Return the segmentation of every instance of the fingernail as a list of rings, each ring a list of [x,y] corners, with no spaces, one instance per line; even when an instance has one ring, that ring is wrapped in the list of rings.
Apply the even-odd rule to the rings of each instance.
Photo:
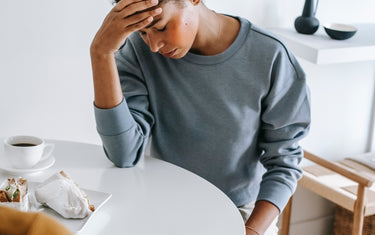
[[[158,0],[151,0],[152,5],[153,4],[157,4],[158,2]]]
[[[157,14],[158,14],[162,12],[162,9],[160,8],[158,8],[153,11]]]

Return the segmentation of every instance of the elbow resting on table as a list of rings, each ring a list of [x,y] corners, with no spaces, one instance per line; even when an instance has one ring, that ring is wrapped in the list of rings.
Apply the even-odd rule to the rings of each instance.
[[[104,151],[108,159],[114,163],[118,167],[122,168],[135,166],[141,157],[145,148],[148,139],[142,135],[139,135],[137,130],[133,127],[131,130],[122,133],[118,135],[100,135],[102,142]]]
[[[112,161],[116,167],[121,168],[129,168],[134,167],[137,163],[137,161],[130,162],[122,161]]]
[[[142,151],[139,151],[135,154],[133,154],[127,151],[117,151],[114,153],[109,152],[106,147],[104,147],[104,151],[107,157],[116,167],[123,168],[127,168],[134,167],[138,162],[141,156]]]

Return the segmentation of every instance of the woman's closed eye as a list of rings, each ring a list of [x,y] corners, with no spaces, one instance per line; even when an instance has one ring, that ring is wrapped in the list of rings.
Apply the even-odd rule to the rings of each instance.
[[[167,26],[166,25],[161,29],[157,29],[157,31],[161,32],[165,31]]]

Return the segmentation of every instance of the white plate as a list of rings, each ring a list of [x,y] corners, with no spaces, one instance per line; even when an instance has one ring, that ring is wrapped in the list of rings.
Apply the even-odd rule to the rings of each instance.
[[[36,165],[31,168],[21,169],[16,168],[12,167],[8,160],[2,155],[0,155],[0,170],[2,170],[11,173],[31,173],[41,171],[49,168],[54,165],[55,161],[55,157],[52,155],[46,159],[37,163]]]
[[[74,233],[82,230],[91,217],[95,215],[101,206],[104,204],[111,198],[112,194],[96,191],[86,189],[82,189],[87,195],[90,201],[90,204],[93,204],[95,207],[95,211],[88,216],[82,219],[67,219],[63,217],[52,209],[46,207],[42,207],[42,211],[52,216],[58,221]],[[41,183],[34,182],[30,182],[28,183],[30,192],[30,194],[34,196],[34,190],[36,186]],[[31,198],[30,200],[30,204],[35,203]],[[34,199],[35,201],[35,196]]]

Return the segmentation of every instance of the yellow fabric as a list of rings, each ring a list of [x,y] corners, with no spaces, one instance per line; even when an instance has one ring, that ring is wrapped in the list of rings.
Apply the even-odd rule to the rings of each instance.
[[[36,213],[28,212],[23,212],[10,208],[4,206],[0,206],[0,234],[3,235],[59,235],[70,235],[72,234],[69,230],[59,223],[45,214],[40,212]]]

